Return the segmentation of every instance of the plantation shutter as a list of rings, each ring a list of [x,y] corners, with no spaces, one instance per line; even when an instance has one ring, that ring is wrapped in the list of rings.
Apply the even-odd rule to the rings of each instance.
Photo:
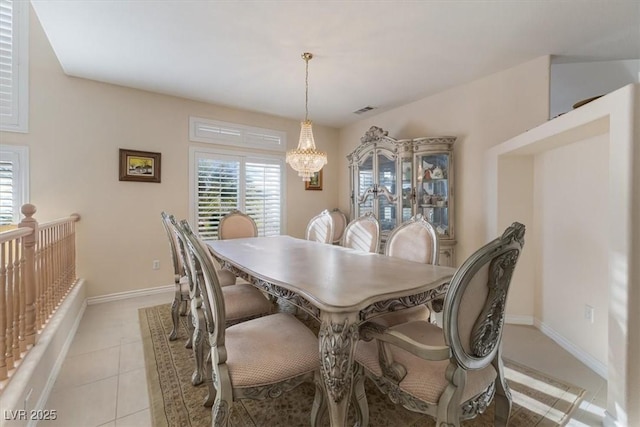
[[[0,129],[11,131],[27,132],[28,74],[28,51],[26,50],[28,25],[22,22],[27,21],[28,13],[28,2],[22,2],[7,0],[0,0]]]
[[[15,204],[14,189],[14,174],[15,176],[14,162],[4,158],[0,160],[0,225],[6,225],[14,223],[14,218],[17,208]]]
[[[222,217],[231,210],[239,207],[240,189],[240,161],[236,159],[215,157],[206,156],[197,158],[197,231],[202,239],[218,239],[218,226]]]
[[[246,182],[245,213],[254,219],[258,228],[258,232],[260,236],[274,236],[280,234],[281,206],[282,171],[280,162],[274,161],[270,162],[260,161],[248,161],[246,164]]]
[[[197,152],[195,156],[197,188],[196,195],[196,219],[199,236],[204,239],[217,239],[219,222],[223,216],[233,209],[238,209],[253,218],[256,223],[259,236],[272,236],[281,234],[282,213],[283,159],[239,155],[235,156],[206,151],[208,152]]]

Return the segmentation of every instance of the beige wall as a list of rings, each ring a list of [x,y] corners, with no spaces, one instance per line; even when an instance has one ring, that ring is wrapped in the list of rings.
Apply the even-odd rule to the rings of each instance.
[[[339,204],[341,209],[349,212],[348,171],[345,156],[357,146],[362,135],[373,125],[383,128],[394,138],[411,138],[425,136],[449,135],[459,137],[454,146],[455,166],[456,240],[456,261],[457,265],[488,240],[485,225],[485,153],[487,149],[547,120],[549,100],[549,57],[545,56],[484,78],[358,122],[340,130],[340,149],[338,161],[341,162]],[[511,293],[508,313],[526,317],[531,321],[533,314],[533,281],[523,271],[533,268],[531,262],[526,260],[518,268]],[[504,221],[510,223],[517,219],[530,227],[530,218],[514,217]]]
[[[607,365],[607,339],[609,294],[608,285],[609,217],[608,212],[609,188],[609,135],[601,135],[538,154],[535,159],[535,182],[540,188],[536,190],[535,215],[539,218],[540,248],[539,256],[542,267],[538,279],[542,297],[540,309],[535,315],[545,326],[568,340],[603,366]],[[594,323],[587,322],[584,317],[585,304],[595,308]]]
[[[2,132],[2,143],[30,146],[30,201],[38,207],[36,219],[46,221],[77,212],[83,217],[78,225],[78,274],[87,280],[87,296],[97,296],[170,284],[173,279],[169,248],[160,219],[160,212],[165,209],[180,218],[188,216],[188,119],[190,115],[284,131],[290,148],[296,147],[299,131],[299,122],[267,115],[232,109],[68,76],[64,74],[35,15],[31,12],[30,29],[30,128],[27,134]],[[314,134],[318,147],[328,152],[329,163],[324,172],[324,191],[307,191],[295,172],[287,167],[286,217],[288,235],[303,236],[307,220],[323,209],[336,207],[338,176],[337,130],[315,125]],[[119,182],[118,177],[118,148],[162,152],[162,183]],[[153,259],[161,260],[161,269],[157,271],[151,269]]]

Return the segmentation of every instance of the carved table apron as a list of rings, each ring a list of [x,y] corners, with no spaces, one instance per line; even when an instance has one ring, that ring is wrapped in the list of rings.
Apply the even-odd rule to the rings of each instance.
[[[276,236],[225,240],[206,240],[212,254],[223,266],[257,287],[276,297],[285,299],[320,321],[319,346],[322,372],[332,427],[345,426],[349,402],[352,389],[354,351],[359,338],[359,326],[365,321],[390,311],[422,304],[445,293],[455,269],[407,261],[378,254],[362,252],[337,246],[308,241],[287,236]]]

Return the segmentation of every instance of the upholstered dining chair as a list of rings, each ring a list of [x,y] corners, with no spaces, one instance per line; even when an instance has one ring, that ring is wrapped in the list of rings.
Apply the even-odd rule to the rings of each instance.
[[[250,216],[236,209],[233,209],[222,218],[219,224],[218,233],[218,238],[222,240],[239,238],[256,237],[258,236],[258,229],[256,223]]]
[[[421,214],[417,214],[409,220],[396,227],[389,235],[385,247],[385,254],[389,256],[422,263],[437,265],[439,256],[439,242],[437,233],[433,225],[426,220]]]
[[[310,416],[310,425],[316,426],[326,409],[326,404],[320,377],[320,359],[317,338],[310,329],[289,313],[277,313],[247,321],[225,328],[227,317],[227,301],[222,292],[222,288],[210,253],[202,241],[194,235],[187,223],[183,221],[181,225],[190,252],[189,267],[197,277],[202,297],[202,306],[210,347],[211,370],[207,370],[207,381],[209,392],[205,405],[212,406],[212,426],[227,426],[231,423],[229,418],[234,402],[240,399],[263,399],[276,396],[291,390],[305,382],[314,382],[316,386],[315,398]]]
[[[305,239],[322,243],[331,244],[333,240],[333,235],[334,221],[329,211],[325,209],[319,214],[313,217],[309,222],[307,226],[305,235]]]
[[[174,298],[171,307],[171,311],[173,327],[169,335],[169,340],[173,340],[177,339],[177,333],[180,315],[186,315],[190,299],[189,294],[189,284],[182,257],[179,251],[179,244],[171,223],[171,217],[168,213],[163,211],[161,214],[162,222],[170,244],[170,249],[174,274]]]
[[[181,244],[176,233],[176,228],[177,224],[174,216],[164,211],[161,214],[162,222],[169,240],[174,273],[174,298],[171,309],[172,316],[173,328],[169,336],[170,341],[177,339],[177,331],[180,315],[186,315],[189,310],[190,294],[190,284],[185,266],[184,255]],[[224,270],[219,272],[222,286],[226,286],[235,284],[237,278],[229,271]],[[191,333],[185,347],[190,348],[192,347]]]
[[[397,403],[412,411],[428,414],[437,419],[436,426],[459,426],[461,420],[472,418],[485,410],[491,401],[495,400],[495,426],[507,426],[511,408],[511,394],[505,378],[502,357],[502,334],[507,296],[513,272],[524,244],[525,226],[515,221],[504,233],[472,254],[458,269],[452,279],[444,301],[444,316],[443,329],[425,321],[417,321],[385,328],[375,323],[366,323],[361,329],[361,339],[356,350],[356,360],[359,366],[354,387],[360,399],[356,406],[360,418],[368,420],[366,397],[362,394],[364,375],[371,378],[381,391]]]
[[[204,319],[201,308],[201,295],[197,280],[189,266],[187,242],[180,227],[173,216],[169,216],[169,224],[173,233],[177,240],[180,257],[185,268],[189,292],[188,293],[190,304],[190,322],[187,321],[189,337],[186,347],[193,350],[195,362],[195,368],[192,377],[192,383],[197,386],[204,381],[204,369],[206,353],[206,346],[204,342]],[[214,265],[218,273],[223,295],[229,308],[226,322],[227,326],[246,320],[269,314],[273,311],[273,304],[256,288],[248,284],[239,284],[232,286],[235,282],[235,276],[227,270],[220,270]]]
[[[422,214],[416,214],[412,218],[393,229],[387,239],[385,247],[385,255],[416,262],[437,265],[439,257],[439,242],[437,233],[433,225],[426,220]],[[431,315],[431,302],[426,305],[422,305],[389,313],[379,318],[378,322],[389,326],[414,320],[428,320]]]
[[[343,246],[349,248],[360,250],[366,252],[376,253],[378,249],[380,237],[380,226],[378,221],[370,211],[360,217],[355,219],[348,224],[345,230],[343,240]]]
[[[339,244],[343,238],[344,234],[348,221],[346,215],[338,208],[334,208],[330,213],[333,220],[333,235],[332,244]]]

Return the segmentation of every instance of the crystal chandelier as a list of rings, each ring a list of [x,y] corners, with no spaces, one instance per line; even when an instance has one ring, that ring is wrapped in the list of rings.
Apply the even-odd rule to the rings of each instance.
[[[298,146],[297,148],[286,153],[286,161],[298,174],[305,181],[309,181],[315,172],[320,171],[327,162],[327,154],[317,150],[315,144],[312,129],[312,121],[308,119],[308,62],[313,56],[311,53],[305,52],[302,57],[306,64],[305,85],[305,119],[301,124],[301,131]]]

